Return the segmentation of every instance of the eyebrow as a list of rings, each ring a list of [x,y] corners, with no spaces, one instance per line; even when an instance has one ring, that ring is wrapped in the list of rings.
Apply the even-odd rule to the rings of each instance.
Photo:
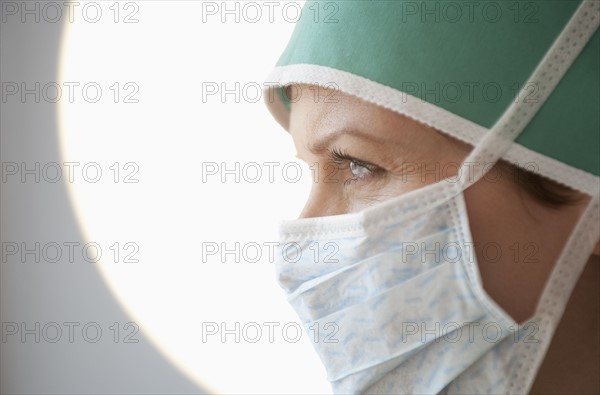
[[[387,140],[362,131],[354,129],[340,129],[329,133],[324,137],[316,141],[307,144],[306,148],[313,154],[320,154],[328,150],[332,143],[339,139],[341,136],[348,135],[379,145],[385,145]]]

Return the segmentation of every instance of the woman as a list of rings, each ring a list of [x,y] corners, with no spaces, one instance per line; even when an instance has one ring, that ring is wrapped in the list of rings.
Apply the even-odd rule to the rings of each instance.
[[[308,331],[325,335],[313,336],[315,348],[324,364],[335,393],[599,393],[600,246],[599,213],[599,61],[599,2],[379,2],[347,1],[322,3],[308,2],[287,48],[270,77],[268,106],[275,117],[292,135],[300,158],[312,165],[314,184],[300,220],[283,223],[281,244],[298,243],[302,256],[283,260],[277,266],[278,278]]]

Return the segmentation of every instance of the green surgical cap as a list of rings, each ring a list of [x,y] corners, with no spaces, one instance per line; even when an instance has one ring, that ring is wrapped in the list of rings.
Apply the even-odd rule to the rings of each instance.
[[[289,109],[282,87],[292,84],[313,84],[334,88],[413,118],[475,146],[516,100],[535,100],[537,90],[545,89],[543,80],[533,83],[529,79],[579,8],[586,6],[581,19],[569,26],[569,38],[560,49],[568,56],[574,51],[574,61],[563,76],[549,75],[541,76],[549,81],[558,77],[558,84],[503,157],[510,162],[531,167],[533,171],[585,192],[596,194],[600,172],[600,37],[597,28],[600,11],[597,0],[583,2],[575,0],[528,1],[307,1],[287,47],[267,80],[269,94],[265,96],[269,109],[280,124],[288,129]],[[563,59],[545,59],[559,63]]]

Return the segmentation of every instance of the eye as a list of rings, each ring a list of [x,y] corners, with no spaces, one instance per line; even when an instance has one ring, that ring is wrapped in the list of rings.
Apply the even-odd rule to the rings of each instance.
[[[349,155],[334,147],[329,150],[329,157],[342,169],[342,166],[348,166],[344,168],[351,170],[350,171],[352,178],[345,180],[344,184],[348,185],[355,181],[364,180],[383,172],[382,168],[376,165],[360,160]]]
[[[369,168],[354,160],[350,160],[350,170],[353,176],[358,178],[363,177],[371,173],[371,169],[370,171]]]

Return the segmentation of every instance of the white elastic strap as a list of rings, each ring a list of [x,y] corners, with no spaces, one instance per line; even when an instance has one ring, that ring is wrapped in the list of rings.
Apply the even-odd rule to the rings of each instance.
[[[551,342],[552,338],[569,300],[572,292],[596,244],[600,238],[600,194],[593,197],[568,240],[546,284],[532,321],[539,325],[539,333],[538,342],[532,342],[522,343],[518,350],[519,356],[518,361],[513,368],[510,391],[511,394],[529,393],[530,388]]]
[[[600,22],[600,1],[584,0],[553,44],[514,101],[464,161],[458,174],[469,174],[469,177],[461,177],[460,182],[463,190],[480,179],[502,156],[511,146],[516,138],[524,129],[544,103],[596,30]],[[525,100],[526,96],[531,94],[531,88],[532,83],[537,88],[533,96]]]

